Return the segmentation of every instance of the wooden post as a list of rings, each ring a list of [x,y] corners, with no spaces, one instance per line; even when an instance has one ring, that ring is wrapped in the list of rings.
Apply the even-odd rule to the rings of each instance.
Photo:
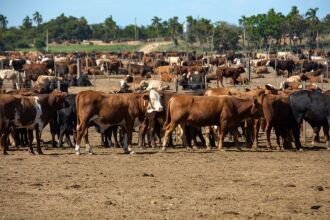
[[[306,122],[304,119],[303,124],[304,138],[304,144],[308,143],[307,142],[306,137],[306,129],[307,131],[306,126]],[[306,85],[306,81],[303,81],[303,88],[305,91]]]
[[[3,60],[0,60],[0,69],[3,69]]]
[[[55,56],[53,54],[54,60],[54,76],[56,76],[56,67]]]
[[[80,77],[80,60],[81,59],[77,58],[77,79],[81,78]]]
[[[204,77],[205,85],[205,89],[208,89],[207,74],[205,74]]]
[[[327,78],[329,78],[329,63],[327,59],[326,66],[327,70],[326,68],[327,75]]]
[[[95,75],[94,71],[93,73],[93,81],[94,89],[96,89]]]
[[[275,85],[277,85],[277,58],[275,58]]]
[[[250,56],[248,59],[248,79],[250,83],[251,80],[251,67]]]
[[[173,82],[173,90],[174,92],[178,92],[178,78],[179,77],[175,76]]]
[[[88,54],[85,59],[86,59],[86,68],[87,70],[89,68],[89,64],[88,57],[89,59]]]

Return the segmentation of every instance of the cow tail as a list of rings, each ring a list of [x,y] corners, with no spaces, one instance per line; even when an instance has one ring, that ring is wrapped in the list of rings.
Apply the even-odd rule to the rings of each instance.
[[[78,126],[80,125],[79,114],[79,99],[80,95],[78,94],[76,97],[76,120],[77,118],[76,122],[77,122],[76,130],[78,130]]]
[[[166,114],[166,120],[164,124],[164,130],[171,122],[171,114],[170,107],[171,109],[170,105],[171,106],[172,97],[169,101],[167,108],[168,106]]]

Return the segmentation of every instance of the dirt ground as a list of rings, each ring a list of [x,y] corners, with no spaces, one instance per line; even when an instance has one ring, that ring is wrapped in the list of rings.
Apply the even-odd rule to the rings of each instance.
[[[270,151],[265,148],[265,133],[260,133],[261,147],[256,153],[245,147],[241,151],[227,142],[227,149],[224,153],[214,150],[207,152],[204,148],[188,152],[179,144],[165,153],[161,153],[159,148],[154,149],[142,149],[135,147],[136,155],[123,155],[121,149],[100,147],[100,135],[95,132],[94,128],[90,128],[90,139],[95,155],[87,155],[83,147],[81,156],[76,156],[72,148],[54,149],[45,144],[43,148],[45,155],[30,156],[26,149],[12,149],[9,156],[0,156],[0,219],[105,219],[236,219],[330,219],[330,152],[324,148],[324,143],[320,143],[318,148],[309,147],[311,132],[308,126],[306,150],[302,152],[284,151]],[[119,79],[97,79],[95,89],[107,91],[119,88]],[[279,80],[275,83],[272,75],[268,75],[265,79],[256,80],[250,87],[271,82],[278,86]],[[45,141],[51,140],[47,126],[42,137]],[[70,92],[78,92],[83,88],[74,88]],[[138,140],[134,135],[134,147]]]

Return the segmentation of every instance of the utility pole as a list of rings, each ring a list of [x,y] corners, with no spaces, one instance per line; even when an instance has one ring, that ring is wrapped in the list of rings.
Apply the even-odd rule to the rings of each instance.
[[[211,52],[213,52],[214,48],[214,32],[215,26],[213,26],[212,33],[212,37],[211,48]]]
[[[135,24],[135,40],[136,42],[138,37],[137,36],[137,28],[136,17],[134,18]]]
[[[49,42],[49,37],[48,28],[46,31],[46,52],[48,52],[49,48],[48,46]]]

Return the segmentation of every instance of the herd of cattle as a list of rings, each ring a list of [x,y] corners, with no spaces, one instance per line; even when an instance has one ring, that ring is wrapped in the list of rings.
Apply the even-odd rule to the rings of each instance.
[[[36,140],[37,152],[41,155],[41,134],[44,127],[49,123],[52,136],[52,146],[57,146],[56,135],[60,146],[62,146],[64,137],[69,146],[73,147],[72,136],[75,143],[76,154],[80,155],[80,145],[83,137],[85,142],[87,152],[92,153],[88,137],[88,128],[93,126],[102,134],[101,139],[102,146],[111,146],[113,137],[117,146],[122,146],[125,153],[132,153],[132,133],[138,125],[139,146],[144,147],[146,137],[149,146],[154,147],[162,141],[163,152],[169,144],[173,146],[172,133],[176,128],[184,146],[188,148],[195,146],[206,146],[209,150],[217,141],[218,150],[222,149],[225,135],[229,134],[234,139],[235,145],[239,147],[238,136],[242,134],[248,146],[258,148],[258,136],[260,128],[266,129],[267,145],[271,149],[270,134],[274,127],[278,148],[292,149],[292,136],[297,150],[302,149],[299,138],[301,124],[304,119],[312,126],[314,132],[313,143],[319,141],[319,131],[322,126],[327,141],[329,141],[330,105],[330,92],[321,90],[312,83],[325,81],[322,76],[326,73],[328,68],[326,60],[330,54],[323,51],[301,51],[243,55],[228,52],[226,55],[198,56],[194,53],[166,52],[156,52],[145,54],[141,52],[127,53],[75,53],[58,55],[31,53],[22,54],[17,52],[5,53],[0,56],[0,79],[5,80],[12,80],[15,90],[2,89],[0,96],[0,144],[5,155],[10,145],[22,146],[29,145],[29,153],[34,153],[32,145],[34,130]],[[289,77],[281,84],[281,88],[277,89],[271,85],[242,92],[233,87],[229,88],[207,88],[207,81],[215,80],[223,86],[223,78],[230,78],[233,85],[248,82],[242,74],[251,67],[254,74],[252,78],[257,78],[269,73],[267,66],[271,66],[280,74],[285,74]],[[119,92],[110,93],[88,90],[73,94],[68,94],[68,86],[91,86],[88,75],[99,75],[101,74],[114,74],[125,75]],[[162,83],[176,81],[185,89],[206,89],[193,95],[166,91]],[[131,92],[127,83],[133,79],[148,84],[141,87],[139,92]],[[154,85],[148,80],[153,74],[159,76],[159,82]],[[302,81],[311,82],[303,90],[301,87]]]

